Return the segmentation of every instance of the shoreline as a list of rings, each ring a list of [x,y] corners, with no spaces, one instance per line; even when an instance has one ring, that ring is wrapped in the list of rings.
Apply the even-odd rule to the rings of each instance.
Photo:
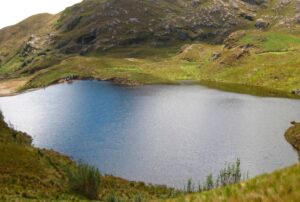
[[[0,97],[7,97],[14,96],[38,90],[49,87],[55,85],[67,83],[71,84],[75,81],[100,81],[110,82],[113,84],[123,86],[134,86],[157,85],[201,85],[209,88],[223,91],[227,92],[243,94],[261,97],[270,97],[281,98],[296,99],[300,99],[300,95],[295,95],[289,92],[285,91],[281,91],[277,89],[273,89],[262,86],[257,86],[244,84],[224,82],[208,80],[178,80],[174,82],[140,83],[142,82],[128,80],[127,78],[121,78],[115,77],[106,79],[102,79],[95,77],[84,77],[76,76],[74,79],[68,80],[64,78],[55,81],[46,86],[42,87],[27,88],[26,86],[31,79],[25,78],[14,79],[8,80],[4,80],[0,81]],[[16,86],[11,86],[12,83],[18,85]]]

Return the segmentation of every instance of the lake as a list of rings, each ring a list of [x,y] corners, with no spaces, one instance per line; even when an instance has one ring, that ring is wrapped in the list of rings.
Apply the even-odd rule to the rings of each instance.
[[[148,183],[161,184],[182,188],[190,177],[196,182],[204,180],[207,175],[211,173],[215,174],[224,167],[225,162],[234,162],[237,158],[241,159],[243,172],[249,171],[251,177],[297,163],[298,155],[284,139],[284,133],[294,119],[300,121],[300,100],[280,98],[268,98],[225,92],[196,85],[160,85],[133,87],[118,86],[107,82],[89,81],[77,81],[72,84],[62,84],[10,97],[0,98],[0,107],[3,112],[6,121],[14,125],[16,129],[29,133],[33,138],[34,145],[43,148],[53,149],[68,155],[77,160],[81,159],[98,167],[103,173],[116,175],[131,180],[144,181]]]

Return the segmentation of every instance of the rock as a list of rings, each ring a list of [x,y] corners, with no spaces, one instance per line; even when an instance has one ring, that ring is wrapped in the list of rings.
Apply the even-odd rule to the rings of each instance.
[[[296,121],[292,121],[291,123],[292,125],[296,125],[298,123]]]
[[[256,16],[252,14],[243,12],[242,13],[241,12],[239,16],[244,18],[245,19],[250,21],[254,21],[254,20]]]
[[[270,23],[262,19],[258,19],[255,24],[255,27],[258,29],[267,29],[269,27]]]
[[[138,18],[129,18],[129,22],[132,23],[139,23],[140,22]]]
[[[294,89],[296,90],[292,90],[292,94],[295,95],[300,95],[300,89]]]
[[[214,61],[221,57],[221,53],[217,52],[214,52],[211,57],[212,60]]]
[[[89,33],[83,35],[78,38],[77,38],[76,42],[77,44],[81,44],[83,45],[88,44],[95,40],[97,36],[97,35],[96,31],[93,31]]]
[[[33,35],[31,35],[28,40],[25,44],[21,52],[21,56],[25,57],[30,55],[31,54],[36,52],[39,48],[37,44],[38,37],[37,37]]]
[[[265,0],[241,0],[243,1],[250,4],[255,5],[261,5],[265,3],[267,1]]]
[[[300,15],[297,15],[295,18],[295,22],[300,25]]]
[[[178,38],[183,41],[189,40],[189,35],[187,33],[183,32],[179,32],[178,34]]]

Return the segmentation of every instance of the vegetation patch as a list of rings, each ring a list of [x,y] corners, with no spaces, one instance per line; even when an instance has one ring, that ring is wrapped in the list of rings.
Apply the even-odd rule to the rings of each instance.
[[[85,196],[89,199],[98,199],[100,192],[101,175],[99,171],[96,167],[92,166],[89,166],[89,165],[82,162],[79,162],[76,167],[74,171],[70,171],[69,176],[69,185],[72,190],[76,193],[81,194]]]
[[[286,131],[285,136],[286,139],[298,152],[300,154],[300,123],[293,122],[293,126],[291,127]],[[300,157],[300,155],[298,156]]]

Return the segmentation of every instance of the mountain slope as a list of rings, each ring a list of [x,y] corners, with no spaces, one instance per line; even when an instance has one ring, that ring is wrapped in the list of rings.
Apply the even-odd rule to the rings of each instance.
[[[33,34],[40,35],[47,35],[51,30],[51,26],[56,19],[57,21],[57,17],[49,14],[38,14],[27,19],[15,25],[1,29],[0,32],[0,45],[1,49],[0,60],[0,64],[2,64],[17,54],[20,49],[24,44],[24,42],[31,38]]]
[[[211,81],[221,83],[233,83],[239,85],[262,87],[277,91],[283,91],[286,96],[291,96],[292,92],[299,95],[300,77],[299,68],[300,62],[298,58],[300,37],[300,2],[296,0],[235,0],[231,1],[219,0],[125,0],[85,0],[80,3],[70,7],[55,16],[45,14],[38,16],[34,16],[14,26],[0,30],[0,78],[9,79],[22,77],[27,83],[16,90],[45,86],[61,81],[67,78],[94,78],[104,80],[110,80],[125,84],[176,83],[181,80]]]

